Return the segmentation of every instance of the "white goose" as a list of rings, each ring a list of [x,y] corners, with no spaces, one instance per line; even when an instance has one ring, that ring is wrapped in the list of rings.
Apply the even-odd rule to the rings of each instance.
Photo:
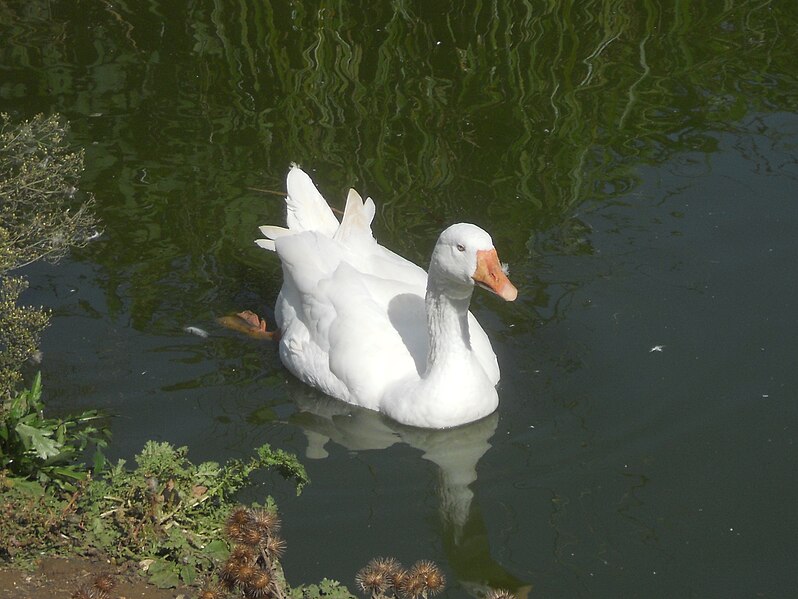
[[[280,333],[279,351],[282,362],[297,378],[331,396],[382,413],[405,425],[429,428],[449,428],[477,420],[497,409],[499,368],[488,337],[468,309],[475,283],[512,302],[518,293],[504,273],[490,236],[475,224],[454,224],[442,232],[432,253],[429,273],[380,245],[374,239],[370,226],[376,210],[370,197],[364,202],[354,189],[349,192],[343,217],[340,224],[308,175],[295,165],[287,175],[287,228],[272,226],[259,227],[267,239],[257,239],[258,246],[277,252],[282,264],[284,281],[274,310]]]

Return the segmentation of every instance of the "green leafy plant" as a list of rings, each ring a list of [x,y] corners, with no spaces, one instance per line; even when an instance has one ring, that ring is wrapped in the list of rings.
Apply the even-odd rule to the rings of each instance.
[[[226,559],[230,549],[222,536],[225,519],[235,503],[234,495],[251,482],[250,477],[256,470],[272,470],[296,483],[297,495],[309,481],[307,473],[295,456],[265,444],[248,460],[232,460],[223,465],[215,462],[191,463],[187,448],[149,441],[135,458],[137,467],[130,469],[123,459],[108,465],[102,453],[110,433],[97,423],[102,417],[96,410],[64,418],[46,417],[39,374],[30,388],[0,403],[0,559],[11,558],[24,565],[45,552],[101,553],[120,560],[132,560],[142,565],[154,584],[165,587],[191,583]],[[92,445],[96,448],[93,469],[87,468],[79,459]],[[275,511],[273,499],[266,497],[265,509]],[[277,553],[281,543],[274,540],[269,550]]]
[[[249,484],[250,475],[257,470],[271,469],[296,482],[298,494],[309,480],[304,468],[293,455],[264,445],[256,450],[256,456],[247,461],[232,460],[223,465],[211,461],[195,465],[187,459],[187,448],[149,441],[136,457],[137,468],[130,470],[122,460],[106,469],[101,479],[92,481],[86,488],[82,502],[85,506],[86,543],[118,558],[135,560],[143,564],[152,582],[162,587],[176,586],[180,582],[192,585],[198,575],[209,572],[228,556],[228,547],[221,534],[236,492]],[[266,508],[275,509],[271,497],[266,498]]]
[[[27,568],[31,566],[42,553],[69,552],[71,543],[69,532],[74,526],[75,505],[71,498],[60,497],[48,491],[37,481],[7,477],[4,472],[0,472],[0,562],[13,560],[16,567]]]
[[[0,560],[13,558],[18,565],[28,565],[44,553],[102,555],[121,561],[137,562],[155,585],[166,587],[195,583],[198,577],[209,574],[230,555],[229,546],[224,539],[225,521],[235,503],[234,494],[250,483],[250,477],[256,470],[271,469],[293,480],[299,492],[310,480],[295,456],[264,445],[256,450],[256,456],[248,460],[232,460],[223,465],[213,462],[194,464],[187,459],[187,448],[149,441],[136,457],[137,466],[131,470],[122,459],[92,476],[84,469],[71,494],[55,493],[51,485],[7,476],[8,470],[0,471]],[[254,513],[263,514],[276,512],[273,499],[266,497],[264,506],[254,506]],[[273,556],[278,554],[283,543],[273,538],[268,546]]]
[[[317,599],[321,598],[340,599],[354,599],[355,596],[344,586],[337,581],[324,578],[317,584],[311,584],[294,587],[290,590],[290,595],[291,599]]]
[[[0,408],[0,468],[12,476],[36,481],[45,486],[53,485],[64,491],[76,492],[79,481],[85,481],[89,474],[84,464],[79,460],[89,446],[95,446],[94,467],[97,471],[105,465],[102,449],[106,447],[111,433],[97,422],[104,418],[97,410],[86,411],[78,415],[61,418],[49,418],[44,416],[44,404],[41,397],[41,375],[37,374],[30,388],[19,392],[14,398],[5,400]]]

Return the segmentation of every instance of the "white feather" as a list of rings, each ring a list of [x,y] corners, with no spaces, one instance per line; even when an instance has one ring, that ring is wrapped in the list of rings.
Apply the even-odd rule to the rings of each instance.
[[[275,251],[275,244],[273,240],[267,239],[256,239],[254,242],[255,244],[264,249],[272,251]]]
[[[272,225],[264,225],[259,227],[260,232],[269,239],[274,240],[283,235],[290,234],[290,230],[286,228]]]
[[[334,235],[338,227],[338,222],[328,204],[321,195],[308,175],[297,166],[293,166],[290,170],[287,177],[287,188],[288,194],[286,198],[288,228],[295,231],[318,231],[330,237]]]

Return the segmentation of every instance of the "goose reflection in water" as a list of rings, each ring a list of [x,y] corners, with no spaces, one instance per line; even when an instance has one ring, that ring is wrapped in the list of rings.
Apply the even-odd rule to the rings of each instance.
[[[472,488],[477,479],[477,463],[491,447],[490,440],[496,429],[499,416],[496,412],[476,422],[452,429],[434,430],[407,427],[394,422],[376,412],[360,408],[330,398],[297,385],[292,385],[292,398],[298,410],[290,419],[290,423],[302,427],[308,442],[305,456],[309,459],[325,459],[328,455],[327,446],[331,441],[351,451],[382,450],[401,442],[422,452],[422,457],[438,466],[437,492],[443,535],[443,544],[448,562],[461,585],[473,595],[483,595],[488,587],[512,589],[522,599],[530,588],[491,558],[488,533]]]

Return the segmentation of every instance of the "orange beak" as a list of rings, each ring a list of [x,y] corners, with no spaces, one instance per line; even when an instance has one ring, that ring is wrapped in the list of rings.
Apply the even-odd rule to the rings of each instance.
[[[475,273],[472,277],[476,283],[498,295],[507,301],[514,301],[518,294],[516,287],[511,283],[505,274],[499,261],[497,253],[495,249],[489,250],[481,250],[477,251],[477,265]]]

